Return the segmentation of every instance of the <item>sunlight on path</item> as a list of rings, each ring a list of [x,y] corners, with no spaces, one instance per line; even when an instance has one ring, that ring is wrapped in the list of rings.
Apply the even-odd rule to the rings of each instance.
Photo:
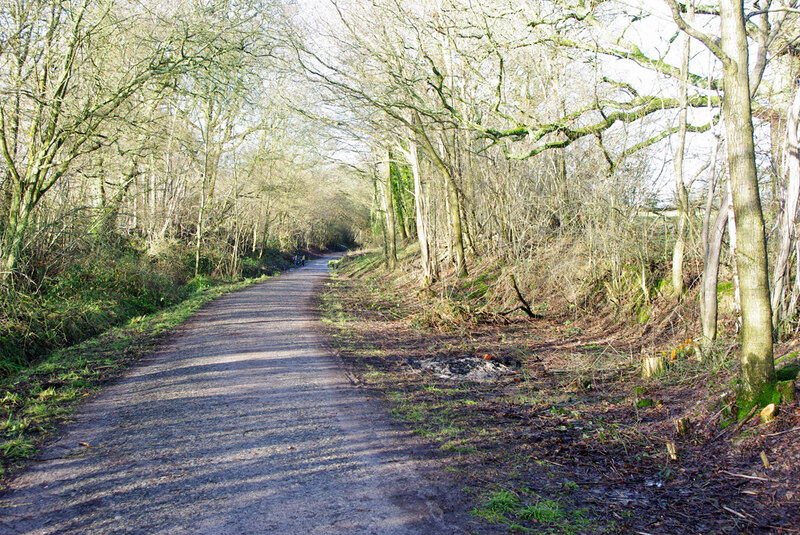
[[[365,402],[351,387],[315,335],[310,300],[313,288],[327,275],[327,259],[311,262],[308,266],[213,302],[169,338],[159,352],[144,361],[95,400],[87,404],[61,438],[43,452],[43,460],[11,482],[0,509],[0,533],[421,533],[461,533],[445,525],[440,509],[421,493],[431,486],[416,472],[416,464],[404,448],[402,432],[376,419]]]

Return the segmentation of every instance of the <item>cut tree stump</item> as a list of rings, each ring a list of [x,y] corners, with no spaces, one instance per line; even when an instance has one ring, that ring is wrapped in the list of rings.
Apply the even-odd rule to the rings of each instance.
[[[677,448],[675,443],[670,441],[671,442],[667,442],[667,449],[669,456],[671,460],[677,460],[678,458],[677,452]]]
[[[676,431],[679,436],[685,436],[688,434],[690,426],[690,421],[688,417],[684,417],[675,420],[674,424],[675,424]]]
[[[773,402],[762,409],[760,413],[760,419],[762,423],[767,423],[775,419],[778,413],[778,408]]]
[[[666,372],[666,359],[660,355],[656,357],[645,357],[642,362],[642,376],[645,378],[664,375]]]
[[[790,403],[796,401],[796,395],[795,380],[788,380],[786,381],[778,381],[777,388],[781,397],[781,403]]]

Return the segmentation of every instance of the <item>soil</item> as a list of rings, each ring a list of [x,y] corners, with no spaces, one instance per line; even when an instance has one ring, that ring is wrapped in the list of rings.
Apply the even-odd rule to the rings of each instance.
[[[103,533],[408,533],[463,533],[472,522],[459,499],[462,494],[440,475],[427,444],[385,417],[380,406],[352,386],[333,355],[328,352],[316,330],[318,316],[310,301],[315,289],[328,274],[327,257],[277,278],[215,300],[170,336],[151,354],[83,408],[31,466],[8,482],[8,489],[0,498],[0,534]]]
[[[732,382],[738,371],[730,352],[704,364],[694,358],[692,342],[631,338],[629,329],[610,329],[608,317],[549,314],[545,317],[453,315],[452,306],[399,274],[379,276],[339,274],[323,298],[326,314],[334,322],[329,331],[342,359],[362,388],[382,396],[397,418],[438,447],[437,457],[470,493],[476,513],[508,532],[689,534],[704,533],[800,533],[800,409],[797,402],[783,404],[777,421],[761,425],[757,416],[739,424]],[[459,362],[467,358],[519,363],[519,369],[487,381],[460,381],[421,369],[416,363],[434,360]],[[663,354],[670,361],[667,376],[642,380],[638,372],[641,354]],[[566,512],[561,520],[531,518],[520,513],[520,506],[541,502],[554,503]],[[500,492],[512,493],[519,505],[502,509],[495,507]],[[790,352],[796,341],[779,346],[777,355]],[[675,423],[687,417],[687,432],[681,433]]]

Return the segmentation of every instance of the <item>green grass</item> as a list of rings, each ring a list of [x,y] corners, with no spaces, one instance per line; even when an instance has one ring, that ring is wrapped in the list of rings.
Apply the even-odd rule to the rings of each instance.
[[[122,326],[116,327],[96,337],[66,348],[55,351],[16,374],[0,379],[0,473],[5,474],[8,468],[17,467],[36,452],[36,445],[53,432],[56,423],[71,413],[80,401],[97,392],[105,382],[146,354],[164,334],[190,318],[202,305],[227,293],[266,279],[261,277],[231,284],[209,285],[203,284],[194,289],[193,294],[184,301],[154,314],[135,317]]]
[[[550,499],[542,498],[525,487],[515,491],[503,489],[492,492],[485,496],[481,504],[472,510],[471,514],[495,524],[504,524],[512,531],[525,532],[572,534],[598,531],[600,527],[588,518],[588,510],[583,508],[571,508],[561,502]]]
[[[564,517],[564,512],[559,503],[552,500],[545,499],[525,507],[518,512],[518,517],[523,520],[535,520],[541,523],[552,523]]]
[[[2,443],[2,452],[4,456],[15,458],[28,458],[35,453],[35,445],[29,440],[21,435],[15,438],[7,440]]]
[[[510,524],[511,522],[507,515],[515,513],[522,508],[522,504],[518,495],[507,490],[503,489],[490,494],[480,507],[475,508],[470,512],[474,516],[479,517],[494,523]]]
[[[467,441],[462,439],[446,442],[439,448],[446,451],[451,451],[456,453],[465,454],[473,454],[479,451],[475,446],[469,445]]]

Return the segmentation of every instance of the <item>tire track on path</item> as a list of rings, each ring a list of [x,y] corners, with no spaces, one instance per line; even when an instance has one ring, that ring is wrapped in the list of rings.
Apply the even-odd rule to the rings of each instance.
[[[415,458],[408,433],[394,426],[352,387],[314,330],[316,316],[310,303],[315,287],[328,275],[327,258],[310,262],[307,266],[213,301],[167,338],[160,347],[79,411],[74,422],[65,427],[60,437],[43,450],[40,461],[9,482],[9,489],[0,502],[0,534],[111,533],[185,534],[340,533],[412,534],[463,533],[451,509],[444,513],[433,499],[451,491],[423,476],[424,464]]]

